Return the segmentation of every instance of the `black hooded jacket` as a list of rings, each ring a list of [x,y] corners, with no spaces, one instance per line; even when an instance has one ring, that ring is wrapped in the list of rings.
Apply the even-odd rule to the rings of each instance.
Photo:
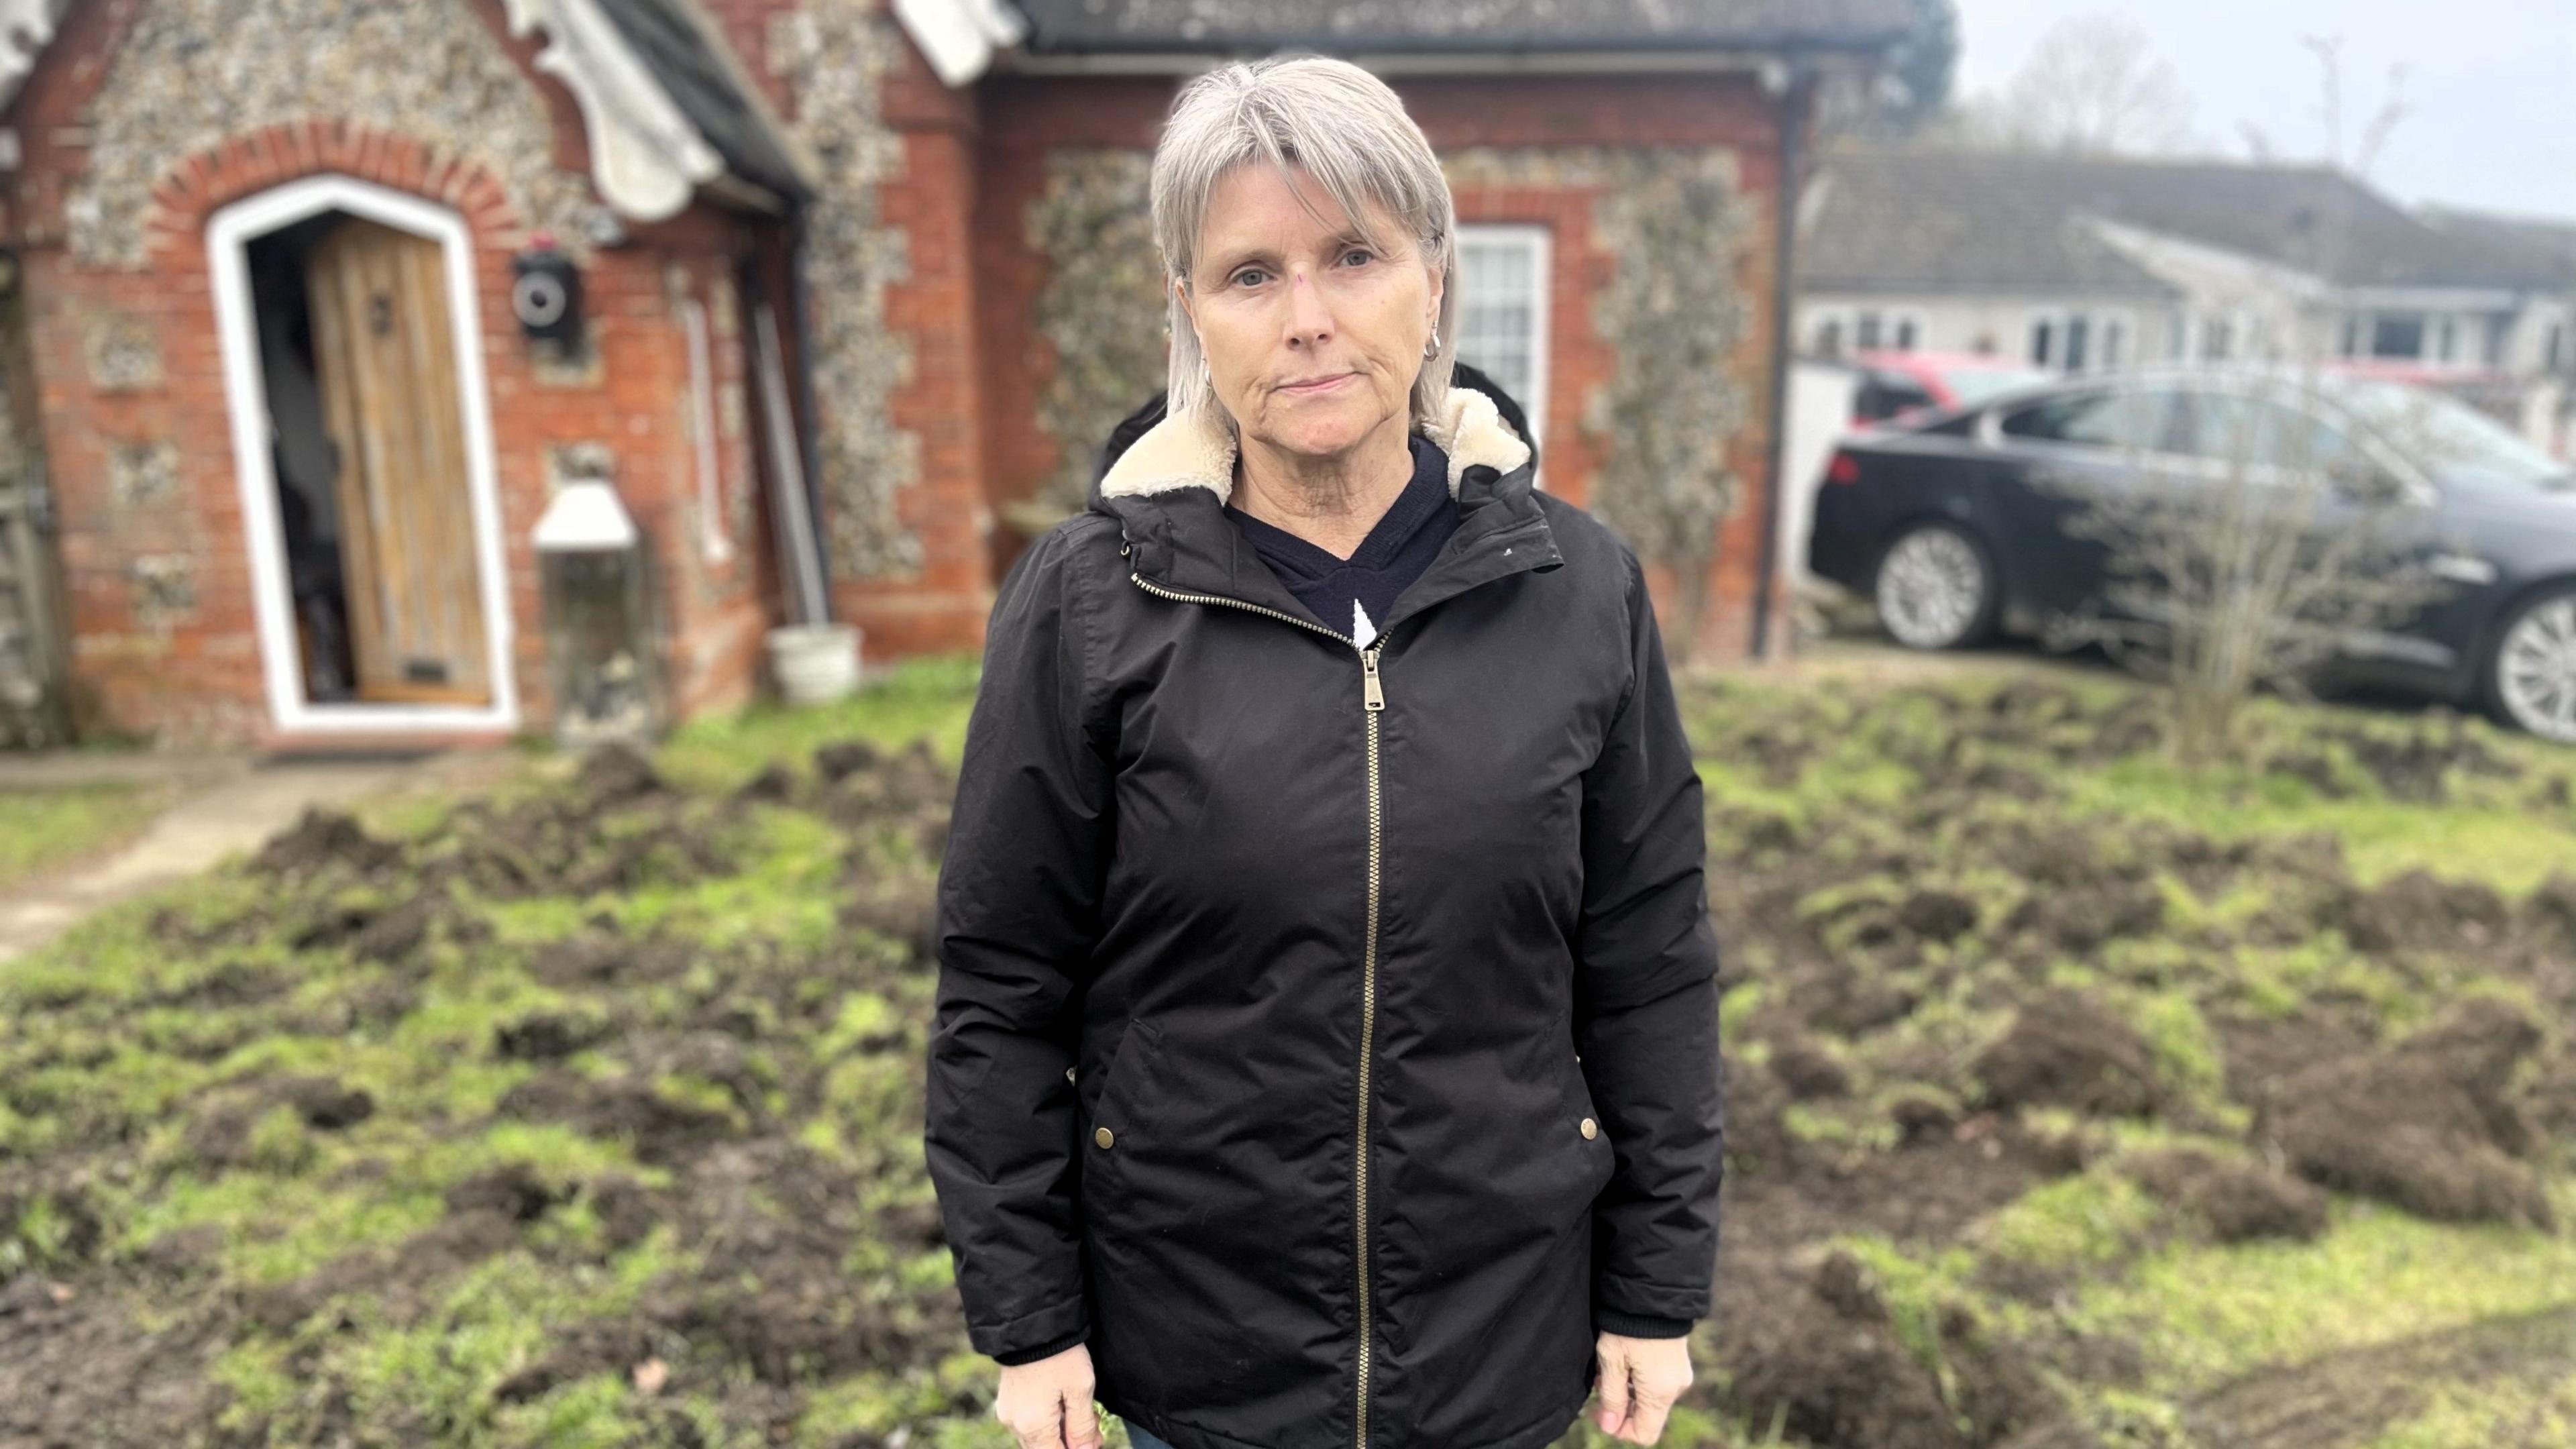
[[[1149,404],[1113,435],[1087,508],[1029,544],[998,588],[939,883],[935,932],[940,971],[928,1068],[926,1146],[974,1347],[1014,1363],[1086,1341],[1102,1405],[1184,1449],[1534,1449],[1564,1433],[1592,1390],[1596,1330],[1670,1337],[1709,1311],[1722,1148],[1713,928],[1706,907],[1702,797],[1636,555],[1584,509],[1537,490],[1517,406],[1464,367],[1444,415],[1421,428],[1447,454],[1461,525],[1361,648],[1296,601],[1221,511],[1235,461],[1224,433]]]

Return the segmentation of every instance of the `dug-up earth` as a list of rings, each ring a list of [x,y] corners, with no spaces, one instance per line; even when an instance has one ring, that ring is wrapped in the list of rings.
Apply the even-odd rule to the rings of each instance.
[[[2559,1446],[2576,1442],[2576,809],[2576,762],[2460,719],[2266,709],[2249,763],[2192,775],[2164,763],[2155,701],[2124,689],[1965,677],[1888,686],[1695,683],[1686,702],[1709,793],[1711,903],[1724,949],[1730,1162],[1716,1310],[1692,1341],[1701,1371],[1664,1444],[1883,1449]],[[990,1412],[993,1366],[967,1347],[919,1132],[933,970],[926,935],[967,684],[869,742],[741,748],[715,768],[602,752],[556,781],[388,822],[317,810],[246,862],[104,916],[0,973],[0,1445],[803,1445],[848,1449],[1006,1445]]]

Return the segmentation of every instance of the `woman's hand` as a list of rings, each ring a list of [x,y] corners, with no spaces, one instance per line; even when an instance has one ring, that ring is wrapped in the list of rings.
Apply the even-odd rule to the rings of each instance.
[[[1595,1423],[1605,1432],[1628,1442],[1651,1445],[1659,1441],[1670,1410],[1695,1377],[1686,1336],[1669,1338],[1634,1338],[1602,1331],[1597,1337],[1596,1354],[1600,1366]]]
[[[1070,1349],[1024,1364],[1002,1366],[994,1413],[1014,1435],[1018,1449],[1099,1449],[1104,1442],[1093,1406],[1094,1370],[1086,1345],[1078,1343]]]

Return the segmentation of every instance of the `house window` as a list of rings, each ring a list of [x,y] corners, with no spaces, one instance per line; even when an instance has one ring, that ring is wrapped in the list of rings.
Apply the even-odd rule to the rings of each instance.
[[[2547,371],[2554,373],[2562,371],[2566,365],[2566,339],[2564,323],[2553,321],[2549,325],[2545,335],[2544,352],[2544,366]]]
[[[2447,363],[2457,360],[2458,326],[2456,317],[2445,316],[2440,318],[2435,328],[2436,348],[2435,355],[2437,360]]]
[[[2129,334],[2127,313],[2035,312],[2030,319],[2028,357],[2032,365],[2072,372],[2119,365],[2127,355]]]
[[[2428,319],[2421,313],[2379,313],[2372,316],[2369,355],[2375,358],[2413,360],[2423,358]]]
[[[1821,320],[1814,329],[1813,347],[1817,354],[1828,359],[1839,358],[1843,350],[1843,324],[1841,318],[1830,316]]]
[[[1900,352],[1913,352],[1920,344],[1920,322],[1915,316],[1907,315],[1898,317],[1894,329],[1894,349]]]
[[[1549,255],[1548,234],[1544,228],[1521,226],[1460,226],[1458,283],[1463,289],[1458,315],[1458,357],[1485,372],[1521,404],[1535,434],[1541,430],[1546,408]]]
[[[2225,361],[2232,356],[2235,342],[2231,318],[2219,315],[2212,315],[2203,318],[2200,353],[2201,359],[2209,361]]]
[[[1864,311],[1858,315],[1855,331],[1855,343],[1857,350],[1865,352],[1879,350],[1882,345],[1883,325],[1881,315],[1874,311]]]

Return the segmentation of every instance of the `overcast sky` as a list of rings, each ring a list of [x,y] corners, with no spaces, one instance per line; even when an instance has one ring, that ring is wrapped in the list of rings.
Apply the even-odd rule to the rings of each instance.
[[[2347,155],[2357,147],[2361,126],[2385,101],[2391,64],[2408,64],[2401,91],[2408,107],[2372,172],[2372,179],[2400,198],[2576,220],[2576,0],[2127,0],[1960,0],[1963,45],[1958,86],[1963,96],[2002,85],[2052,23],[2069,15],[2111,10],[2135,19],[2174,68],[2193,101],[2191,127],[2203,146],[2233,157],[2249,155],[2243,123],[2262,129],[2279,157],[2319,156],[2325,148],[2317,64],[2299,38],[2309,33],[2343,37]]]

